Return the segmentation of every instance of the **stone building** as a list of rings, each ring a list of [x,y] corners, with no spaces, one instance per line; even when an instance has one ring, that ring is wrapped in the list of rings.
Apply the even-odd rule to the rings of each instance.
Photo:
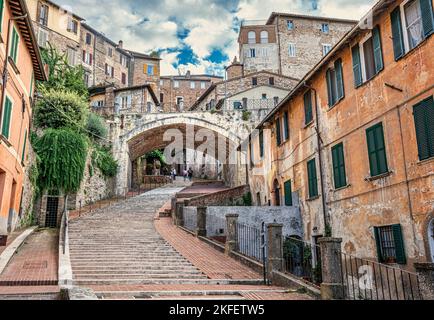
[[[150,85],[157,96],[159,96],[160,86],[159,87],[160,79],[160,57],[154,56],[149,55],[127,50],[128,54],[129,53],[131,57],[131,61],[129,69],[129,82],[131,86],[137,86],[146,84]]]
[[[295,78],[300,79],[352,28],[357,21],[325,17],[273,12],[267,21],[244,21],[241,25],[238,41],[239,47],[240,62],[243,66],[245,74],[264,70]]]
[[[359,257],[373,259],[411,270],[414,262],[434,261],[434,178],[433,174],[434,144],[434,94],[433,10],[431,1],[419,0],[392,1],[380,0],[372,10],[309,72],[283,101],[265,118],[252,135],[250,146],[251,165],[249,171],[250,186],[257,205],[291,205],[290,192],[298,192],[301,203],[305,240],[314,242],[321,236],[343,237],[343,251]],[[372,24],[362,25],[371,18]]]
[[[22,200],[27,192],[25,188],[26,174],[28,170],[29,138],[35,80],[45,81],[47,76],[43,65],[36,38],[30,18],[22,16],[28,13],[28,9],[24,0],[1,1],[0,31],[3,41],[0,46],[0,60],[7,73],[6,81],[2,84],[0,112],[0,235],[5,235],[14,230],[21,219],[25,219],[25,210],[26,204]],[[23,17],[16,20],[9,20],[13,17]],[[9,48],[7,53],[5,48]]]
[[[213,83],[222,81],[223,77],[208,75],[192,75],[188,70],[185,75],[171,76],[160,76],[160,101],[165,112],[176,112],[190,109],[191,107],[197,100]]]
[[[295,87],[298,81],[297,79],[266,71],[255,72],[241,76],[237,76],[239,73],[233,71],[232,66],[231,66],[226,70],[236,77],[222,81],[213,83],[197,100],[189,110],[202,110],[202,111],[215,109],[217,106],[221,106],[224,99],[245,92],[253,92],[248,89],[264,86],[278,90],[284,90],[288,91]],[[243,98],[254,98],[254,96],[247,96]],[[275,96],[266,98],[274,99]],[[268,106],[274,106],[274,102]]]

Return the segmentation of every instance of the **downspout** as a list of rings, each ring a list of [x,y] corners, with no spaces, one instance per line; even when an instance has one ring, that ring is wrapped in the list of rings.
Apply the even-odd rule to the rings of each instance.
[[[10,32],[11,22],[17,20],[26,18],[29,15],[27,14],[24,15],[10,18],[8,21],[7,35],[5,53],[5,59],[3,68],[2,79],[3,81],[0,100],[0,127],[2,123],[2,117],[4,100],[7,82],[8,74],[8,64],[9,54],[10,36]]]
[[[322,207],[323,214],[324,228],[324,236],[328,237],[332,234],[331,228],[327,214],[327,207],[325,194],[324,177],[324,168],[321,151],[321,145],[322,141],[320,136],[319,123],[318,100],[317,93],[316,89],[304,83],[303,85],[314,92],[314,100],[315,116],[316,124],[315,128],[317,140],[318,152],[319,163],[320,175],[320,179]]]

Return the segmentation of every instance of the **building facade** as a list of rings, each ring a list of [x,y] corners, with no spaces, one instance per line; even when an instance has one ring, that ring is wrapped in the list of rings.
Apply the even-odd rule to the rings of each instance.
[[[253,135],[250,144],[250,185],[257,205],[292,205],[289,194],[297,192],[301,202],[305,240],[314,242],[319,236],[343,237],[343,250],[347,253],[412,270],[413,262],[434,262],[434,174],[433,170],[434,152],[434,95],[433,12],[432,2],[425,0],[409,0],[393,1],[381,0],[363,20],[371,16],[373,22],[369,28],[354,27],[301,81],[291,93],[266,117]]]
[[[31,123],[34,89],[36,80],[45,81],[46,77],[35,34],[33,30],[30,17],[21,17],[28,13],[26,2],[22,0],[1,1],[0,30],[0,35],[2,39],[0,46],[0,60],[2,67],[2,72],[6,72],[6,82],[2,83],[1,90],[2,102],[0,108],[0,235],[5,235],[14,230],[22,215],[21,204],[25,177],[28,163],[27,158],[29,146],[30,121]]]
[[[357,21],[341,19],[273,12],[267,21],[244,21],[241,26],[238,40],[240,60],[246,74],[264,70],[300,79],[351,29]]]
[[[200,96],[215,83],[223,80],[223,77],[208,75],[191,75],[189,71],[185,75],[171,76],[161,76],[160,81],[160,101],[165,112],[179,112],[185,110],[189,110],[193,104],[197,101]]]

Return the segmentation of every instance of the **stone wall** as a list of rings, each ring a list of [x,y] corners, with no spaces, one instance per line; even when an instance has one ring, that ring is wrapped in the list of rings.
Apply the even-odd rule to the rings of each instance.
[[[241,200],[246,193],[249,192],[249,187],[250,186],[246,185],[241,186],[205,195],[192,198],[186,201],[186,206],[207,206],[219,204],[222,205],[232,205]]]

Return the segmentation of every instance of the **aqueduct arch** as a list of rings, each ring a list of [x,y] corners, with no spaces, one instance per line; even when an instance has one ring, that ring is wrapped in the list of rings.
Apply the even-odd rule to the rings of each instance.
[[[207,155],[212,155],[223,164],[223,178],[228,185],[235,186],[246,183],[245,159],[243,153],[236,150],[242,141],[247,138],[254,123],[247,123],[240,118],[232,117],[227,115],[198,112],[186,112],[188,113],[166,114],[125,115],[115,118],[110,125],[110,133],[113,144],[113,152],[120,165],[116,179],[116,194],[123,194],[132,184],[132,170],[134,161],[148,152],[157,149],[163,149],[181,140],[185,149],[192,150],[199,152],[206,150]]]

